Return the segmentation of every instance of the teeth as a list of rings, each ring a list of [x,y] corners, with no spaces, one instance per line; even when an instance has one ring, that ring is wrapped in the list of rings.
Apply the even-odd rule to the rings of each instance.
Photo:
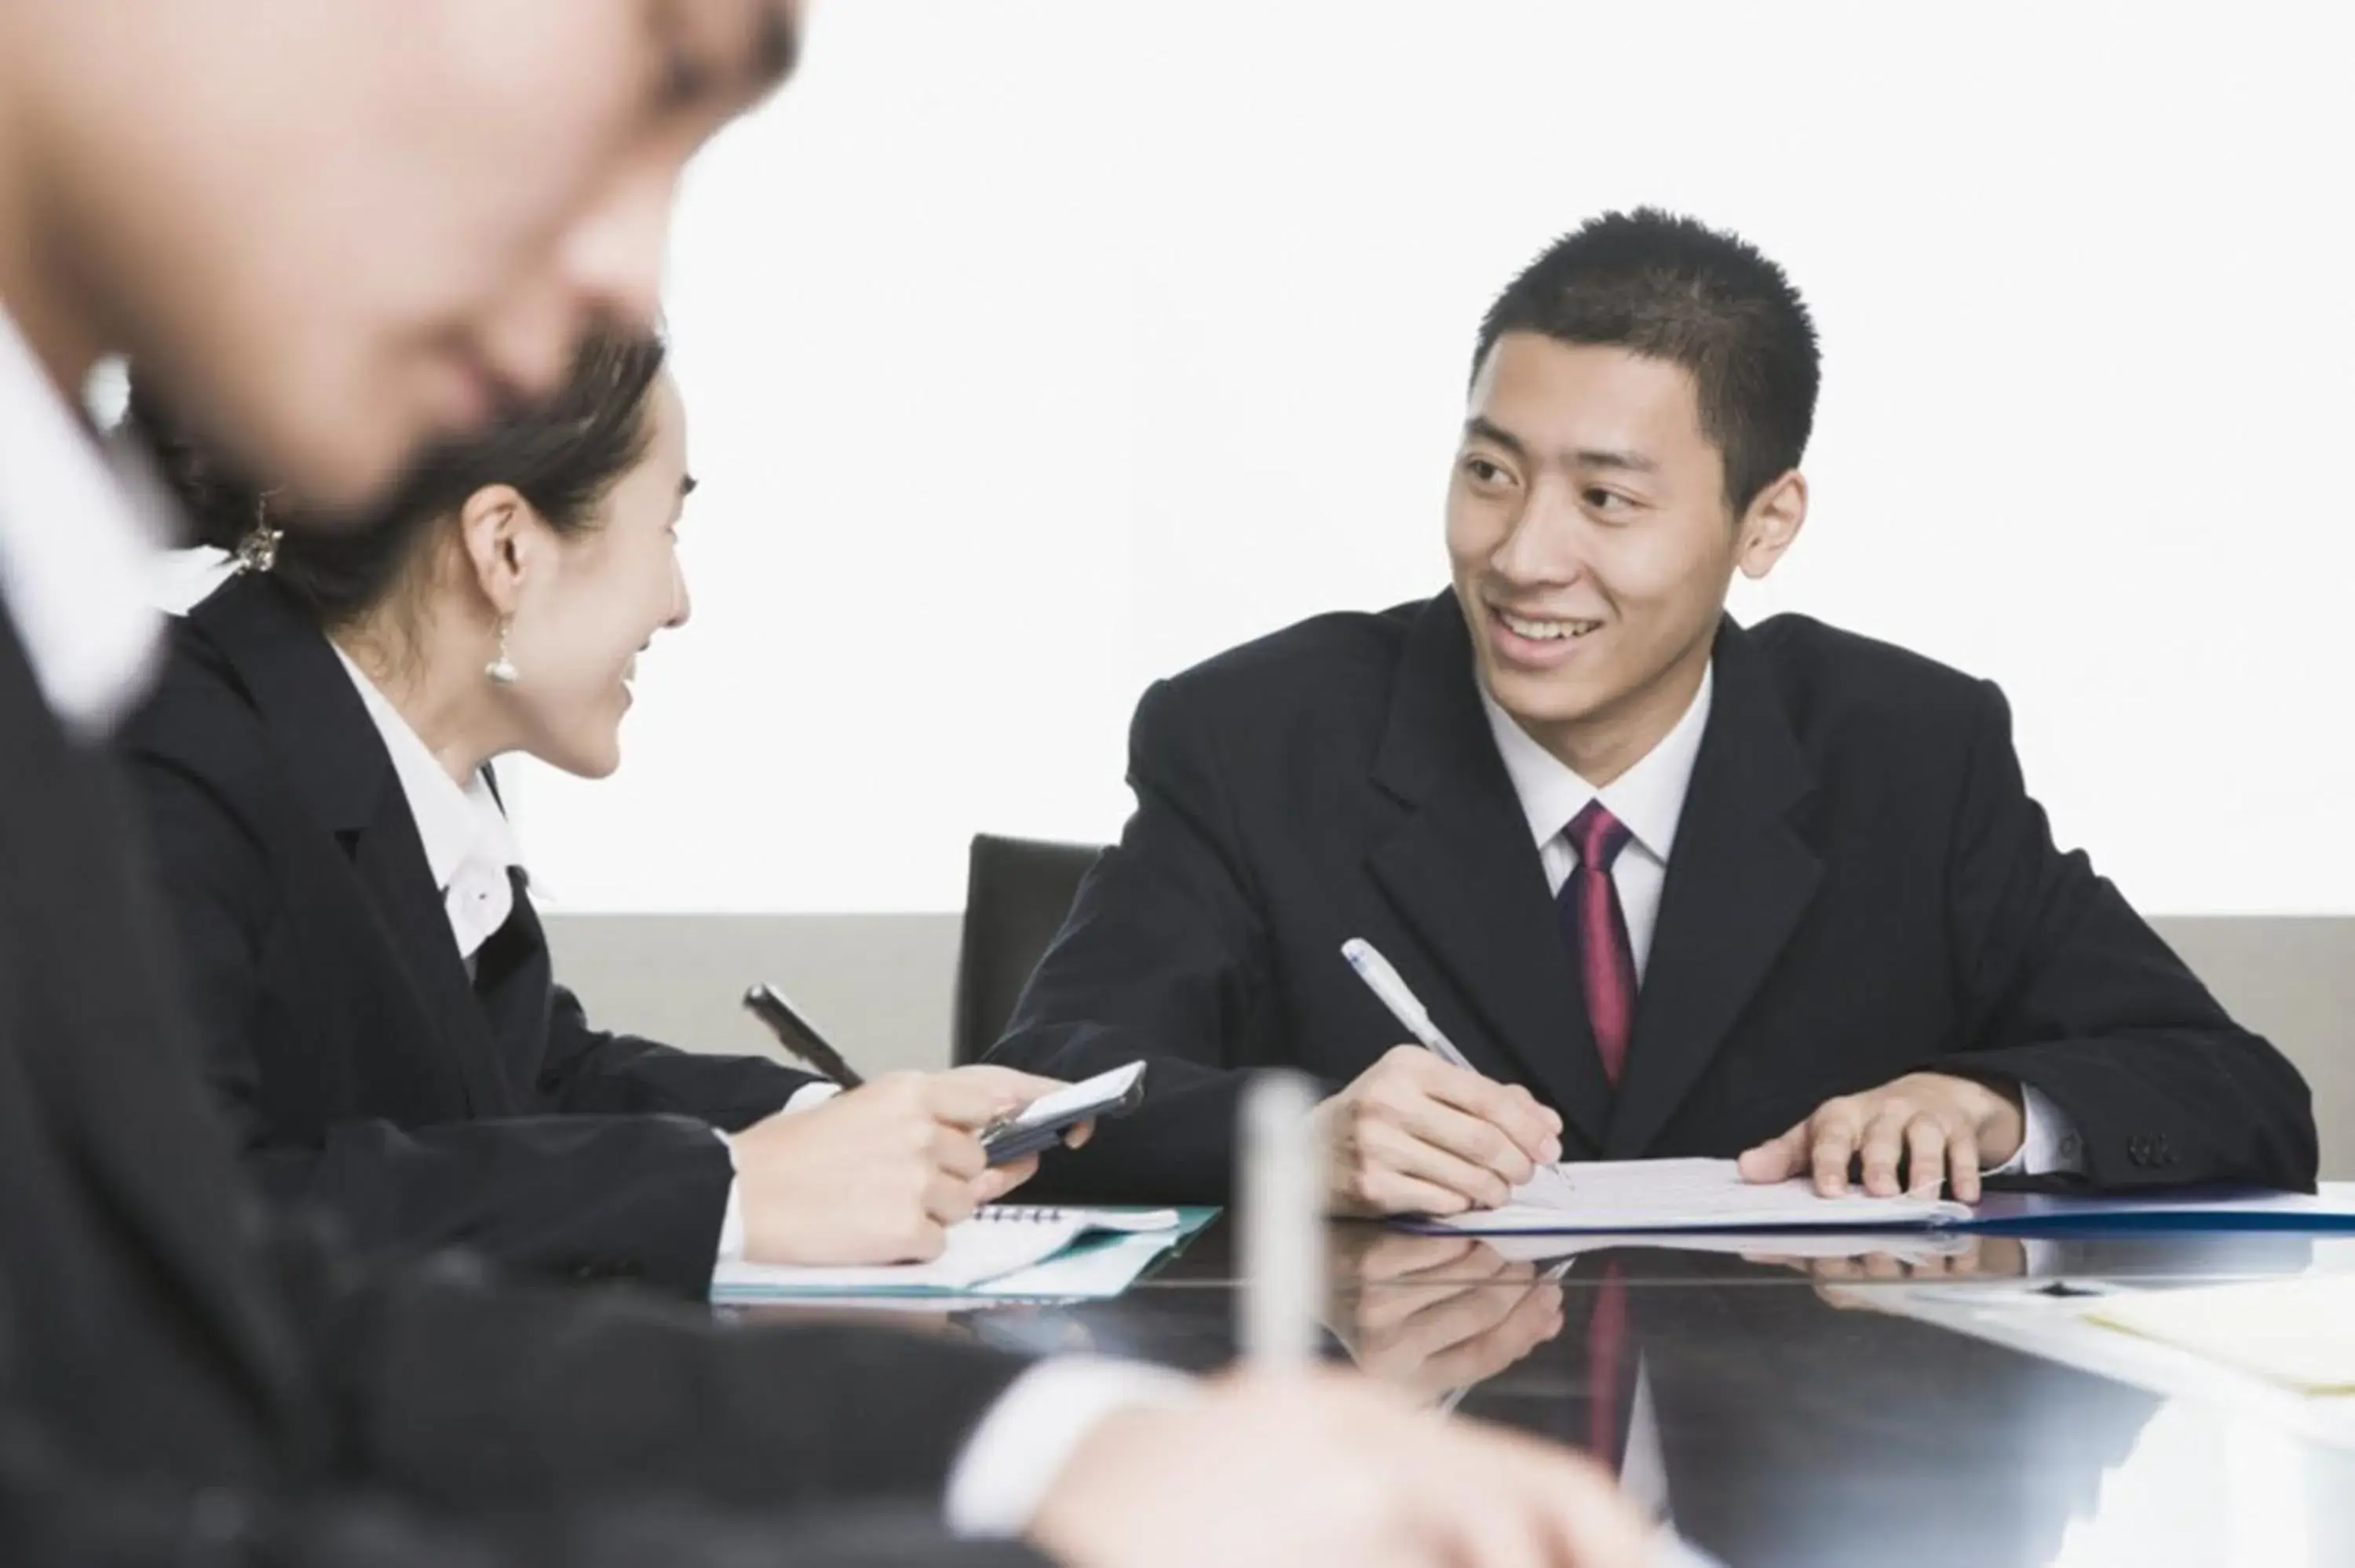
[[[1547,641],[1582,637],[1597,628],[1602,623],[1592,620],[1529,620],[1499,611],[1500,620],[1517,635],[1531,640]]]

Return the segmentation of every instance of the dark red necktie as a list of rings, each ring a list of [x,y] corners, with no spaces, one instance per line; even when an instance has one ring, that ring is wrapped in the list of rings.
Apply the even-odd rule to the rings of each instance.
[[[1606,1259],[1587,1327],[1588,1370],[1590,1382],[1588,1449],[1597,1460],[1617,1471],[1623,1467],[1625,1434],[1621,1420],[1628,1352],[1628,1292],[1621,1263],[1615,1256]]]
[[[1590,1025],[1606,1076],[1614,1086],[1619,1082],[1632,1034],[1637,989],[1633,954],[1623,909],[1612,872],[1614,862],[1632,839],[1629,831],[1596,800],[1588,803],[1564,832],[1580,862],[1559,894],[1558,906],[1580,973]]]

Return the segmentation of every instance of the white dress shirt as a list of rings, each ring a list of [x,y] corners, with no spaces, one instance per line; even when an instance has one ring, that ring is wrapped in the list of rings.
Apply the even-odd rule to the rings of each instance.
[[[1551,892],[1558,895],[1579,861],[1566,828],[1589,802],[1598,800],[1628,831],[1631,838],[1612,865],[1611,875],[1621,903],[1639,985],[1646,971],[1668,864],[1713,700],[1714,666],[1710,667],[1685,715],[1660,742],[1618,779],[1598,789],[1537,742],[1482,688],[1481,698],[1502,761],[1524,812]],[[2023,1140],[2012,1157],[1986,1175],[2038,1175],[2083,1170],[2081,1149],[2073,1125],[2041,1091],[2022,1084]]]
[[[1599,791],[1540,745],[1482,689],[1481,697],[1496,743],[1536,843],[1550,892],[1558,895],[1579,862],[1566,828],[1586,805],[1596,799],[1629,831],[1630,839],[1612,866],[1612,878],[1620,897],[1639,984],[1646,972],[1668,866],[1712,702],[1714,668],[1708,670],[1688,711],[1662,740],[1617,779]]]
[[[0,312],[0,592],[46,700],[77,740],[95,743],[141,695],[160,644],[161,618],[144,591],[150,562],[166,534],[157,524],[166,514],[152,481],[134,460],[111,455],[79,413],[60,396],[4,310]]]
[[[479,949],[509,918],[515,899],[509,872],[522,863],[514,833],[485,775],[479,770],[461,788],[386,694],[349,655],[330,642],[366,708],[387,750],[413,821],[460,956],[472,974]]]
[[[169,514],[159,489],[133,465],[111,458],[70,405],[59,396],[5,312],[0,311],[0,597],[43,694],[60,721],[84,743],[98,742],[141,697],[159,653],[162,620],[147,592],[153,555],[171,532],[155,523]],[[970,1436],[951,1470],[945,1501],[950,1527],[967,1535],[1012,1535],[1026,1527],[1070,1457],[1103,1417],[1116,1409],[1186,1397],[1192,1383],[1177,1374],[1119,1361],[1062,1359],[1041,1362],[1011,1383]],[[411,812],[442,824],[428,861],[456,841],[439,837],[464,819],[469,825],[453,866],[511,854],[472,813],[419,807]],[[441,781],[461,803],[472,797],[436,766]],[[453,937],[466,942],[453,916]]]

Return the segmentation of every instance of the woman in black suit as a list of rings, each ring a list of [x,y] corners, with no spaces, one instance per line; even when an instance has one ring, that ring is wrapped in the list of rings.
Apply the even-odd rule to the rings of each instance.
[[[282,530],[278,500],[208,459],[137,389],[130,418],[207,542],[235,551],[241,569],[175,626],[165,678],[123,739],[176,920],[209,1078],[240,1138],[247,1167],[270,1193],[333,1208],[363,1244],[410,1248],[464,1244],[517,1265],[583,1277],[628,1275],[689,1294],[706,1289],[717,1257],[847,1264],[932,1256],[949,1224],[1028,1176],[1032,1162],[986,1169],[975,1129],[1051,1084],[996,1067],[892,1077],[847,1093],[762,1059],[699,1055],[591,1028],[551,966],[488,770],[494,757],[517,750],[583,777],[612,773],[638,652],[688,614],[674,535],[687,492],[683,408],[657,342],[592,342],[560,396],[425,462],[378,519],[356,531]]]

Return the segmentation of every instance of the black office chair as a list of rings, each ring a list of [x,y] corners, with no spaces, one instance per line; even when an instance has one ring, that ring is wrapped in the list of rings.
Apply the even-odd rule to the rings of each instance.
[[[978,1061],[1004,1031],[1022,990],[1062,924],[1083,878],[1102,853],[1100,846],[1053,842],[978,834],[971,842],[967,896],[957,969],[952,1059],[958,1066]]]

